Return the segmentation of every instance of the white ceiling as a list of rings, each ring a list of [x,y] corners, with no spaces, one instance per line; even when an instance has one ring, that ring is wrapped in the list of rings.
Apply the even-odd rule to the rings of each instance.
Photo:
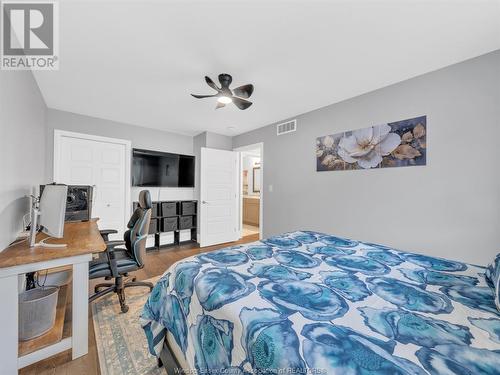
[[[49,107],[121,122],[193,135],[206,130],[228,135],[235,135],[431,71],[500,48],[500,1],[496,0],[406,0],[294,1],[230,0],[194,1],[190,0],[126,1],[88,1],[60,0],[60,70],[56,72],[35,72],[37,81]],[[223,72],[233,75],[233,86],[254,83],[253,106],[243,112],[231,105],[216,111],[214,98],[198,100],[191,97],[189,93],[213,93],[202,78],[209,74],[214,80]]]

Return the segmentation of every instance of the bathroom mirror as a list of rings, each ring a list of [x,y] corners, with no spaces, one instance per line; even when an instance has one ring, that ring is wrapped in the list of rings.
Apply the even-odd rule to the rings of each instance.
[[[253,192],[256,193],[260,193],[261,188],[260,177],[260,167],[254,167],[253,170]]]

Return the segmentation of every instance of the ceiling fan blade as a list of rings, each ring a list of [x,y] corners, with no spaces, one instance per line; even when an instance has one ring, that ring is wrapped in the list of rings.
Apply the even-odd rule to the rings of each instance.
[[[218,87],[217,86],[210,77],[206,76],[205,75],[205,80],[206,82],[209,86],[217,91],[220,91],[220,88]]]
[[[225,104],[220,102],[217,102],[215,109],[219,109],[220,108],[225,107]]]
[[[238,97],[243,98],[249,98],[252,94],[254,90],[254,86],[251,84],[247,84],[233,89],[233,94]]]
[[[245,110],[246,109],[252,105],[252,102],[248,101],[248,100],[236,97],[233,97],[232,100],[235,105],[241,110]]]
[[[220,83],[222,87],[222,89],[226,88],[227,89],[231,83],[232,82],[232,78],[231,75],[227,74],[220,74],[218,77]]]
[[[190,95],[198,99],[204,98],[213,97],[217,96],[219,94],[209,95],[200,95],[192,94]]]

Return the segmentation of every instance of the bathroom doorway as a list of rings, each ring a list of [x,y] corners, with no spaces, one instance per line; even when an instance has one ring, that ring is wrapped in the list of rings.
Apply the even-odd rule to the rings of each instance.
[[[262,238],[262,198],[263,155],[262,144],[257,144],[234,149],[240,152],[240,223],[241,237],[245,237],[253,235],[259,235],[259,238]]]

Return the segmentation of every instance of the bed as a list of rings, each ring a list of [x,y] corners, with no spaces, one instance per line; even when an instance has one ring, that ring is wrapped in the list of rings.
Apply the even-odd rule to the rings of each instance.
[[[248,244],[230,247],[184,259],[171,266],[159,280],[144,307],[141,322],[146,334],[150,352],[158,357],[166,352],[173,353],[178,366],[191,372],[218,374],[500,374],[500,316],[495,305],[493,288],[485,280],[485,267],[395,250],[385,246],[346,239],[310,231],[296,231]]]

